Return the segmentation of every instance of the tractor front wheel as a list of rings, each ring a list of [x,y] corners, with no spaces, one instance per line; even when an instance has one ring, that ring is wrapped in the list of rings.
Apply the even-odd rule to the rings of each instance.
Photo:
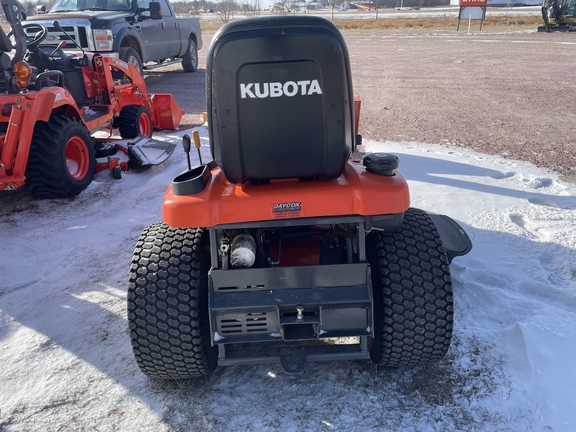
[[[150,114],[143,106],[137,105],[126,105],[121,111],[117,121],[119,131],[122,138],[127,139],[135,138],[141,135],[148,137],[152,136],[153,129],[152,120]]]
[[[93,144],[85,126],[76,119],[59,115],[53,115],[48,122],[37,122],[33,134],[26,171],[26,187],[33,196],[51,198],[75,196],[82,191],[92,182],[95,172],[95,157]]]
[[[371,233],[367,239],[367,254],[371,269],[374,298],[375,334],[370,351],[372,360],[380,366],[393,367],[413,366],[436,362],[445,356],[449,348],[453,325],[453,296],[450,269],[442,241],[430,216],[422,210],[411,208],[405,212],[403,224],[398,231]]]
[[[210,256],[208,244],[208,232],[204,229],[173,229],[162,222],[147,226],[137,241],[130,270],[128,290],[128,319],[131,342],[136,361],[143,373],[150,377],[166,379],[186,379],[210,374],[217,367],[217,348],[211,346],[208,306],[208,273],[210,266]]]

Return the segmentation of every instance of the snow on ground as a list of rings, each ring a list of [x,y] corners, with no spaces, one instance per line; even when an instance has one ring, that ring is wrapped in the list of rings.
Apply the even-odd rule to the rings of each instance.
[[[303,375],[288,376],[276,365],[221,367],[211,377],[183,382],[156,382],[144,377],[134,362],[127,334],[126,291],[129,264],[136,239],[145,226],[161,219],[161,199],[172,178],[186,168],[181,146],[165,164],[137,173],[128,173],[118,182],[102,172],[88,189],[75,199],[33,200],[21,192],[0,194],[0,401],[0,431],[300,431],[323,430],[358,431],[526,431],[576,431],[576,185],[560,181],[557,176],[525,163],[491,157],[451,146],[366,142],[367,151],[387,151],[399,154],[401,171],[410,183],[413,206],[453,216],[464,226],[475,244],[471,254],[455,259],[451,267],[455,286],[456,331],[448,357],[436,366],[398,371],[379,370],[367,361],[309,363]],[[209,158],[205,128],[201,128],[204,157]]]

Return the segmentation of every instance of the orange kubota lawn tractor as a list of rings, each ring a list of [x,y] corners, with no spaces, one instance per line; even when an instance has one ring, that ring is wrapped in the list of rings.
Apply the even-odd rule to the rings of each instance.
[[[14,190],[24,185],[36,197],[63,197],[77,195],[91,183],[96,172],[109,169],[116,179],[131,165],[145,166],[159,163],[169,157],[177,144],[150,139],[153,129],[177,129],[183,113],[169,94],[148,95],[142,76],[132,65],[118,59],[94,54],[65,54],[62,49],[65,44],[74,42],[72,37],[67,36],[53,47],[39,45],[49,34],[44,26],[36,24],[21,24],[25,17],[17,0],[1,0],[3,10],[10,25],[15,43],[0,28],[0,190]],[[34,37],[28,39],[23,28],[34,26],[37,30]],[[118,128],[122,140],[115,143],[111,134],[112,128]],[[93,139],[94,132],[110,131],[108,138]],[[59,27],[56,21],[52,25]]]
[[[367,359],[386,367],[419,365],[440,360],[449,349],[454,319],[450,261],[468,252],[472,245],[465,231],[451,218],[412,208],[407,183],[398,170],[398,158],[386,153],[362,155],[354,150],[360,141],[347,48],[340,32],[331,22],[317,17],[269,17],[242,20],[225,25],[214,37],[207,56],[207,115],[212,162],[194,166],[175,178],[163,201],[163,221],[147,227],[137,242],[129,275],[128,316],[131,343],[137,364],[148,377],[179,379],[209,374],[219,365],[242,365],[256,363],[280,363],[287,373],[301,372],[308,361]]]

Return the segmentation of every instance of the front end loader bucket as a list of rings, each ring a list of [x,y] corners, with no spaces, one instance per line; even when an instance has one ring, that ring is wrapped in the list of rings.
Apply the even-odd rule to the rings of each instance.
[[[178,128],[184,112],[178,105],[171,94],[155,94],[152,102],[154,110],[156,128],[160,130],[174,130]]]

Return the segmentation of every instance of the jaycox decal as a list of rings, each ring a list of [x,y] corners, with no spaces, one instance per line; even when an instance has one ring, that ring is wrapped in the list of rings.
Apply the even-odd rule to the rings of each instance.
[[[280,203],[272,204],[272,218],[276,219],[299,217],[303,217],[302,210],[302,202],[290,202],[288,203]]]
[[[289,97],[300,96],[308,96],[316,94],[322,94],[322,90],[317,80],[302,80],[298,81],[290,81],[283,83],[278,82],[262,83],[240,83],[240,94],[242,99],[269,98],[285,96]]]

